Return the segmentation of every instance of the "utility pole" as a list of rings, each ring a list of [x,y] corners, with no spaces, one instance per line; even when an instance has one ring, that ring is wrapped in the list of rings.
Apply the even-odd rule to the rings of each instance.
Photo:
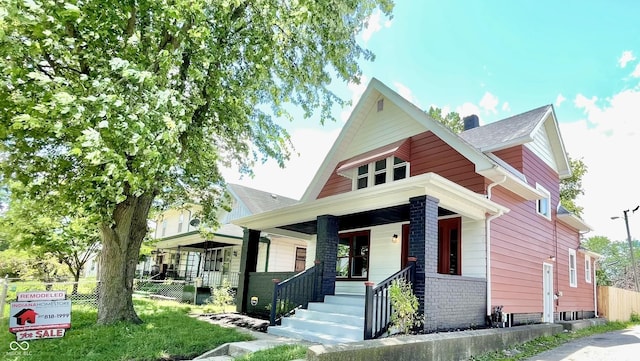
[[[624,218],[627,234],[627,238],[630,250],[631,263],[633,272],[635,287],[636,292],[639,292],[639,288],[635,258],[633,244],[631,237],[629,225],[628,220],[628,214],[629,210],[623,210]],[[640,207],[638,206],[632,210],[632,213],[635,213]],[[612,217],[612,219],[619,218],[617,217]]]

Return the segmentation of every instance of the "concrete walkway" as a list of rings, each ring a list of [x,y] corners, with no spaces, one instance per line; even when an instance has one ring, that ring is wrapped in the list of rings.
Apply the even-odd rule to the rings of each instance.
[[[622,361],[635,361],[640,360],[640,326],[635,326],[625,330],[623,330],[594,335],[569,342],[559,347],[542,353],[534,357],[528,359],[525,361],[605,361],[609,360]]]
[[[229,361],[245,354],[267,349],[283,345],[303,345],[308,347],[315,344],[309,342],[283,337],[276,336],[265,333],[254,331],[244,328],[233,326],[235,330],[242,333],[248,334],[255,339],[251,341],[246,341],[229,343],[222,345],[217,348],[195,358],[194,361]]]

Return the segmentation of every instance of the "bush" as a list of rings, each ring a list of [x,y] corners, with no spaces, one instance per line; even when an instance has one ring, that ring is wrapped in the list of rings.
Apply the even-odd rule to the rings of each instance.
[[[411,284],[404,279],[394,280],[389,290],[389,294],[391,305],[391,322],[392,328],[397,330],[401,333],[407,334],[415,327],[419,326],[421,322],[418,316],[418,309],[419,305],[417,297],[414,295]]]
[[[225,279],[222,284],[222,285],[218,287],[213,289],[212,294],[212,305],[222,310],[226,309],[226,306],[234,304],[234,293],[228,280]]]
[[[635,323],[640,323],[640,314],[636,313],[637,312],[632,312],[630,318],[630,322]]]

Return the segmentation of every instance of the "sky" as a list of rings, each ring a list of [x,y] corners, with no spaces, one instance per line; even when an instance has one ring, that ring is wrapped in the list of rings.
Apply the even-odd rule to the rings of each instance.
[[[355,104],[371,79],[375,77],[421,108],[437,107],[464,115],[477,114],[483,125],[548,104],[553,104],[566,150],[571,158],[582,159],[589,169],[583,180],[584,195],[578,198],[577,204],[584,207],[583,220],[595,229],[585,237],[601,235],[614,240],[625,240],[627,236],[624,220],[611,218],[640,205],[640,24],[640,2],[623,0],[611,1],[570,0],[564,1],[453,0],[447,1],[415,0],[397,0],[392,18],[388,18],[378,12],[372,15],[365,30],[358,35],[358,41],[377,56],[373,62],[361,61],[362,79],[360,84],[331,83],[331,89],[343,98],[352,100]],[[254,167],[255,177],[240,177],[231,170],[225,172],[225,180],[294,198],[300,198],[349,116],[351,108],[335,109],[336,121],[320,125],[318,116],[283,124],[291,134],[295,153],[282,170],[272,161]],[[640,239],[640,212],[629,211],[629,226],[633,239]]]

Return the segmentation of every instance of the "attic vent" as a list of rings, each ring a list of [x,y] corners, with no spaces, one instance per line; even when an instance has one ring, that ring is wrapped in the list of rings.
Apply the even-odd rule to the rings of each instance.
[[[377,111],[379,112],[383,110],[384,104],[384,99],[379,99],[377,102]]]

